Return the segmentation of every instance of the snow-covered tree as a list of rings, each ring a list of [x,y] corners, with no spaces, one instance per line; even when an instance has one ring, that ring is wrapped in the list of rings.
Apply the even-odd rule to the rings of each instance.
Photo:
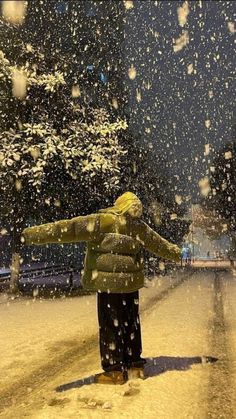
[[[78,86],[72,86],[67,78],[67,71],[63,71],[65,62],[63,56],[51,55],[46,51],[41,50],[14,38],[18,48],[17,56],[12,53],[11,42],[0,46],[5,50],[0,50],[0,82],[4,90],[1,100],[1,113],[2,119],[0,137],[0,191],[3,204],[1,210],[3,223],[5,218],[13,233],[13,265],[13,277],[17,278],[14,272],[19,270],[20,252],[20,232],[30,218],[47,220],[51,217],[64,216],[89,211],[92,197],[94,202],[103,196],[114,193],[119,187],[121,157],[126,152],[119,142],[119,133],[127,128],[126,121],[119,119],[111,120],[107,111],[103,109],[93,109],[78,103]],[[16,32],[1,20],[1,33],[6,26],[9,35]],[[16,288],[14,282],[11,287]]]

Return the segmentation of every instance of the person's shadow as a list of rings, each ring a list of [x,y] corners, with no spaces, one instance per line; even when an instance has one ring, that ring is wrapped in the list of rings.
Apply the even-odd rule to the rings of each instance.
[[[168,371],[185,371],[191,368],[192,365],[197,364],[204,364],[215,363],[218,359],[210,356],[206,356],[200,357],[201,356],[191,357],[179,357],[163,356],[152,358],[146,358],[146,363],[144,367],[144,379],[151,377],[157,376]],[[96,375],[91,375],[91,376],[58,386],[55,390],[57,392],[61,392],[75,388],[79,388],[85,385],[89,385],[94,383]]]

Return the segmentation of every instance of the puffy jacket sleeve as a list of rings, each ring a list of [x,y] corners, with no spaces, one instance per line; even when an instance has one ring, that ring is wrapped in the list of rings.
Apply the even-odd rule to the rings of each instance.
[[[136,233],[136,238],[143,244],[144,248],[157,256],[161,257],[165,259],[177,262],[181,260],[181,250],[178,246],[173,244],[169,242],[165,239],[161,237],[158,233],[153,230],[147,225],[142,222],[135,227]]]
[[[65,243],[80,242],[92,240],[96,240],[99,234],[99,215],[95,214],[92,214],[87,216],[81,216],[74,218],[70,220],[63,220],[45,224],[24,229],[22,235],[24,244],[29,245],[40,245],[50,243],[56,243],[61,244]]]

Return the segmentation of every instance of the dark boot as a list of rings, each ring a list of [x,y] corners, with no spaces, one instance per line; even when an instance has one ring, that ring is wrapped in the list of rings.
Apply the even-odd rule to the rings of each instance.
[[[98,384],[104,384],[121,385],[126,383],[128,379],[128,376],[126,371],[112,371],[108,372],[104,372],[99,374],[96,374],[94,382]]]
[[[144,371],[144,367],[131,367],[128,371],[128,378],[129,380],[140,379],[145,379]]]

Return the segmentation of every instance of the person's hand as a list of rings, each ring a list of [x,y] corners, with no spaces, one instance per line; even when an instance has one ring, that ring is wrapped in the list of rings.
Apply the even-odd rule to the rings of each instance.
[[[176,256],[175,259],[176,262],[180,262],[181,260],[181,249],[176,245],[174,245],[174,249],[175,255]]]

